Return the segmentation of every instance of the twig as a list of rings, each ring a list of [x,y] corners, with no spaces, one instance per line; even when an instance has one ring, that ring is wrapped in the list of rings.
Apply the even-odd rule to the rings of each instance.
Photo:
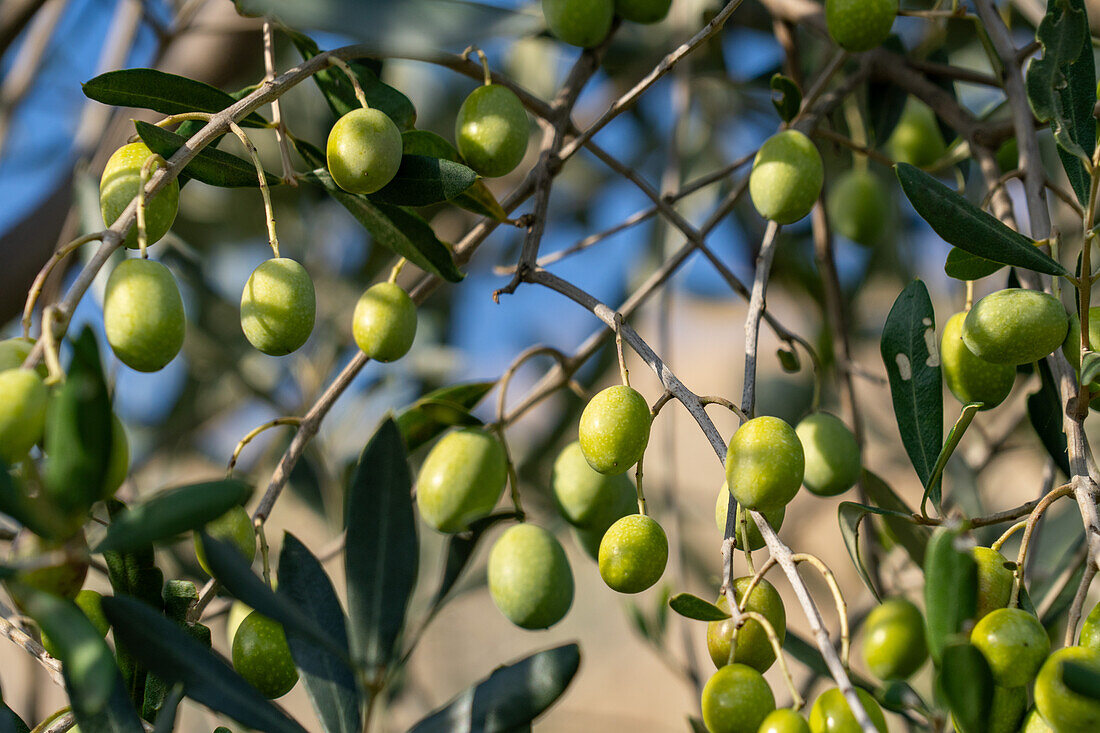
[[[286,126],[282,117],[280,100],[277,98],[271,102],[272,116],[272,122],[275,128],[276,138],[280,153],[283,173],[282,179],[284,183],[296,187],[297,179],[290,159]],[[265,21],[262,28],[265,69],[265,82],[273,81],[275,77],[275,56],[274,37],[272,25],[269,21]]]

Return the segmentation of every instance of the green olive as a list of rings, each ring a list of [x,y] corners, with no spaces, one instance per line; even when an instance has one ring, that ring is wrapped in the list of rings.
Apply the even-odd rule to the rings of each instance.
[[[18,337],[0,340],[0,372],[20,367],[28,358],[36,343],[35,339]],[[44,378],[49,374],[43,359],[36,367],[36,371]]]
[[[896,161],[908,163],[918,167],[928,167],[938,160],[946,153],[946,144],[941,131],[937,123],[935,114],[927,105],[913,97],[909,97],[898,122],[886,144],[887,153]]]
[[[1050,653],[1051,644],[1045,629],[1036,617],[1018,608],[999,608],[984,616],[971,630],[970,641],[986,657],[996,685],[1007,688],[1027,686],[1035,678],[1042,663]]]
[[[1100,652],[1100,603],[1097,603],[1090,612],[1082,624],[1079,636],[1079,645]]]
[[[18,368],[0,371],[0,459],[9,464],[14,464],[23,460],[34,445],[42,438],[45,425],[49,394],[41,376],[35,371]]]
[[[648,24],[658,23],[666,17],[670,9],[672,0],[615,0],[615,13],[624,19],[635,23]]]
[[[809,214],[821,193],[824,177],[822,158],[813,143],[807,136],[798,130],[788,129],[773,135],[760,147],[754,160],[749,182],[750,195],[754,205],[761,216],[780,224],[794,223]]]
[[[121,147],[112,154],[105,166],[100,183],[100,205],[105,226],[112,226],[139,192],[141,169],[153,152],[142,142],[135,142]],[[146,201],[146,213],[145,217],[147,240],[149,246],[161,239],[171,227],[178,211],[179,197],[179,181],[174,179]],[[125,245],[130,248],[138,248],[136,222],[125,238]]]
[[[921,667],[928,658],[924,620],[918,608],[905,598],[892,598],[884,601],[874,608],[866,618],[861,633],[863,658],[866,666],[877,678],[884,680],[907,679]]]
[[[1056,733],[1046,721],[1039,712],[1038,709],[1032,707],[1025,718],[1023,725],[1020,729],[1019,733]]]
[[[465,100],[459,110],[455,124],[456,146],[468,165],[477,173],[486,177],[499,177],[511,172],[520,164],[526,152],[529,135],[529,123],[525,109],[516,94],[507,87],[495,83],[478,87]]]
[[[593,469],[584,457],[579,441],[574,441],[565,447],[558,456],[553,466],[551,486],[557,506],[563,517],[573,526],[582,529],[599,529],[603,531],[624,514],[617,513],[621,503],[618,498],[624,494],[629,495],[632,504],[636,493],[630,480],[623,474],[608,476]]]
[[[1003,174],[1017,169],[1019,164],[1019,153],[1017,139],[1014,137],[1007,140],[999,146],[996,152],[995,157],[998,167]]]
[[[769,416],[761,416],[745,422],[734,434],[728,447],[725,467],[727,483],[732,494],[742,506],[752,510],[762,511],[785,506],[796,494],[802,483],[805,470],[805,456],[802,444],[794,429],[782,419]]]
[[[966,316],[964,311],[951,316],[944,325],[940,348],[941,367],[944,379],[951,393],[963,404],[978,402],[984,403],[980,410],[992,409],[1001,403],[1009,394],[1014,384],[1016,374],[1015,365],[990,363],[974,355],[963,341],[963,326]]]
[[[730,664],[722,667],[712,675],[704,687],[701,698],[701,708],[704,723],[709,733],[757,733],[761,724],[776,707],[774,696],[770,687],[759,671],[742,664]]]
[[[614,14],[614,0],[542,0],[542,8],[546,23],[551,33],[557,38],[570,45],[586,48],[596,46],[606,38],[610,30]]]
[[[488,515],[499,500],[505,487],[507,466],[504,448],[495,436],[481,429],[468,428],[450,431],[440,439],[425,458],[418,475],[416,499],[421,516],[428,525],[441,532],[454,533],[464,531],[472,521]]]
[[[96,591],[85,589],[79,591],[73,600],[76,605],[80,609],[101,635],[105,637],[109,631],[110,625],[102,611],[102,595]],[[51,656],[58,657],[58,651],[48,636],[42,632],[41,639],[42,645]]]
[[[337,121],[330,132],[327,141],[327,162],[330,174],[337,185],[349,193],[364,194],[374,193],[387,185],[394,177],[400,168],[403,151],[403,143],[400,131],[390,117],[380,110],[362,108],[349,111]]]
[[[753,519],[745,514],[739,504],[735,516],[737,527],[734,537],[734,547],[741,547],[741,528],[742,517],[745,517],[748,533],[748,543],[750,551],[755,551],[763,547],[766,543],[758,527]],[[724,533],[728,514],[728,505],[730,496],[727,485],[724,481],[718,493],[715,508],[715,522],[720,532]],[[782,525],[785,515],[785,506],[774,509],[769,509],[763,513],[765,518],[772,529],[778,532]]]
[[[565,552],[556,538],[546,529],[524,522],[507,529],[494,544],[488,559],[488,584],[491,597],[502,614],[517,626],[527,629],[544,629],[555,625],[566,615],[572,604],[574,592],[574,580]]]
[[[810,492],[819,496],[836,496],[850,489],[859,479],[862,469],[860,448],[855,437],[840,418],[826,412],[817,412],[806,417],[794,429],[802,445],[805,459],[803,483]]]
[[[886,234],[891,204],[887,186],[868,170],[851,169],[842,174],[830,188],[827,196],[826,207],[830,224],[837,233],[861,245],[871,246],[881,241]]]
[[[640,460],[648,443],[651,421],[650,409],[644,397],[630,386],[617,385],[602,390],[589,401],[581,415],[579,427],[579,441],[584,455],[590,466],[600,473],[614,475],[623,473]]]
[[[601,541],[598,557],[598,564],[601,577],[609,587],[621,593],[638,593],[652,587],[663,574],[668,558],[668,540],[663,528],[652,518],[639,514],[633,514],[622,518],[608,528]]]
[[[1015,365],[1037,361],[1050,354],[1064,342],[1068,329],[1068,316],[1061,302],[1052,295],[1039,291],[1016,288],[1009,288],[989,294],[978,301],[964,319],[962,337],[965,344],[973,354],[988,362]]]
[[[203,531],[212,538],[232,545],[250,565],[255,558],[256,550],[256,531],[251,517],[244,507],[236,506],[206,525]],[[201,535],[196,532],[193,538],[196,559],[203,570],[209,575],[213,575],[208,565]]]
[[[811,733],[859,733],[861,729],[846,698],[838,688],[831,688],[820,695],[813,705],[809,718]],[[857,696],[872,723],[880,733],[888,733],[888,728],[883,713],[877,701],[867,692],[861,688],[854,688]]]
[[[312,280],[302,264],[288,258],[273,258],[264,262],[253,271],[242,293],[240,309],[242,330],[251,344],[263,353],[274,356],[282,356],[297,350],[308,340],[314,326],[316,311],[316,296]]]
[[[1068,660],[1090,669],[1094,674],[1100,674],[1100,652],[1082,647],[1074,646],[1060,649],[1052,653],[1043,664],[1035,681],[1034,690],[1035,705],[1042,717],[1052,728],[1060,733],[1092,731],[1100,730],[1100,701],[1071,690],[1063,680],[1063,666]]]
[[[732,618],[720,621],[709,622],[707,628],[707,648],[713,662],[718,669],[732,661],[749,666],[763,673],[775,662],[775,654],[764,628],[758,621],[750,619],[738,630],[732,660],[730,658],[730,648],[734,630]],[[770,622],[781,644],[786,636],[786,620],[785,609],[781,598],[773,585],[764,578],[754,587],[746,603],[742,600],[752,578],[747,576],[736,579],[733,586],[735,598],[744,611],[751,611],[761,614]],[[724,594],[715,601],[718,607],[728,612],[728,601]]]
[[[1006,607],[1009,603],[1014,576],[1012,569],[1006,566],[1008,560],[999,552],[990,548],[978,546],[971,550],[977,566],[977,574],[978,596],[976,609],[975,622],[979,621],[994,610]]]
[[[380,362],[392,362],[404,356],[412,346],[417,329],[417,315],[416,304],[402,288],[395,283],[383,282],[374,285],[367,289],[357,302],[353,316],[353,338],[365,355]]]
[[[825,9],[827,28],[830,36],[841,48],[853,53],[858,53],[868,51],[880,45],[889,36],[898,8],[898,0],[826,0]]]
[[[282,625],[254,611],[240,623],[234,636],[232,646],[232,665],[239,675],[266,697],[270,699],[281,697],[290,691],[298,681],[298,674]]]
[[[807,721],[796,711],[788,708],[780,708],[770,713],[763,721],[758,729],[757,733],[810,733],[810,728]]]
[[[1019,733],[1022,719],[1028,703],[1026,687],[1008,688],[994,686],[989,715],[986,721],[985,733]],[[958,733],[964,732],[952,714],[953,729]]]
[[[87,543],[83,531],[66,541],[52,541],[41,538],[24,528],[19,533],[12,544],[10,559],[16,561],[40,557],[55,551],[66,551],[68,559],[58,563],[19,572],[14,577],[21,585],[70,599],[75,598],[84,583],[89,567]],[[21,595],[15,586],[9,585],[7,590],[18,607],[23,605]]]
[[[598,562],[600,544],[608,528],[620,519],[638,511],[636,490],[633,484],[628,480],[614,483],[614,491],[610,499],[611,510],[608,512],[606,525],[601,524],[585,529],[574,527],[572,532],[577,542],[593,560]]]
[[[130,259],[122,261],[111,273],[106,284],[103,311],[104,324],[108,342],[117,357],[130,368],[144,372],[155,372],[167,365],[179,352],[183,344],[186,327],[186,322],[182,299],[175,281],[168,269],[160,263],[145,259]]]
[[[1069,314],[1069,326],[1066,337],[1062,345],[1062,350],[1066,358],[1079,377],[1081,346],[1081,329],[1079,316],[1075,312]],[[1100,307],[1091,307],[1089,311],[1089,348],[1100,347]],[[1096,379],[1089,385],[1092,390],[1100,390],[1100,379]]]

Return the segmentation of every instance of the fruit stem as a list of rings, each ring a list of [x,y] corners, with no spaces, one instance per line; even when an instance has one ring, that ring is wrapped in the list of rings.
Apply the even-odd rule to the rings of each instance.
[[[639,513],[643,516],[648,516],[647,502],[643,490],[643,468],[644,452],[637,462],[635,475],[636,477],[636,490]]]
[[[58,354],[58,347],[55,337],[52,323],[55,317],[59,315],[56,305],[48,305],[44,311],[41,337],[44,343],[44,357],[47,367],[48,375],[44,382],[48,385],[58,384],[64,381],[65,374],[60,364]]]
[[[262,566],[263,580],[271,588],[270,564],[269,559],[269,549],[264,528],[264,521],[261,517],[253,520],[254,527],[259,540],[260,549],[262,560]]]
[[[1074,490],[1073,482],[1061,485],[1047,493],[1027,518],[1014,572],[1013,586],[1009,604],[1010,608],[1017,607],[1021,585],[1023,580],[1023,571],[1032,534],[1039,520],[1050,505],[1059,498],[1072,494]]]
[[[506,438],[504,425],[498,421],[492,428],[498,434],[505,456],[510,495],[517,518],[517,522],[524,522],[526,518],[526,514],[522,506],[519,485],[518,475],[513,461],[510,452]]]
[[[787,666],[781,645],[775,630],[766,617],[756,611],[745,611],[742,615],[741,625],[751,619],[760,624],[763,628],[774,651],[782,675],[792,698],[792,708],[799,711],[806,703],[799,693]],[[731,640],[731,653],[734,646],[737,626],[735,627],[733,640]]]
[[[264,423],[248,432],[237,444],[228,463],[226,476],[228,478],[232,477],[235,466],[243,449],[254,439],[263,432],[274,427],[284,425],[290,425],[297,426],[301,424],[302,419],[298,417],[280,417]]]
[[[464,50],[462,55],[463,59],[469,59],[470,55],[476,53],[483,69],[483,77],[484,85],[488,86],[492,84],[492,78],[487,56],[481,48],[475,45],[471,45]]]
[[[407,262],[406,257],[401,257],[395,264],[391,271],[388,281],[390,283],[396,283],[397,278]]]
[[[749,572],[755,574],[756,572],[752,557],[752,552],[749,541],[748,512],[743,510],[738,502],[737,511],[737,535],[744,553]]]
[[[867,149],[867,134],[858,105],[854,97],[849,97],[844,106],[844,115],[848,128],[849,136],[856,145],[862,148]],[[868,166],[867,156],[853,154],[853,169],[860,171],[866,171]]]
[[[137,238],[141,259],[147,259],[146,203],[146,186],[155,166],[160,165],[167,168],[167,163],[160,155],[153,153],[145,161],[140,172],[140,183],[137,195],[136,222],[137,232]]]
[[[974,292],[974,281],[970,280],[966,280],[966,292],[964,308],[964,312],[969,312],[973,306]]]
[[[29,339],[32,322],[33,311],[38,297],[40,296],[46,280],[56,265],[82,245],[90,241],[103,239],[104,231],[83,235],[55,251],[47,262],[38,273],[28,293],[22,319],[23,336]]]
[[[622,331],[623,317],[621,313],[616,312],[614,317],[615,329],[615,337],[617,356],[620,370],[621,380],[623,385],[629,387],[629,372],[627,368],[624,353],[622,339]]]
[[[568,357],[558,349],[545,345],[537,345],[526,350],[517,357],[499,379],[499,389],[497,403],[497,417],[495,425],[502,431],[506,423],[505,413],[507,388],[518,369],[528,360],[540,355],[547,355],[553,357],[563,371],[567,370],[568,364]]]
[[[841,640],[841,659],[845,668],[849,668],[850,642],[850,636],[847,606],[838,583],[832,571],[820,558],[808,553],[797,553],[792,556],[792,560],[796,563],[806,562],[816,568],[821,574],[832,592],[838,616]]]
[[[364,109],[370,108],[358,77],[348,64],[342,59],[335,57],[330,57],[330,63],[340,69],[347,77],[353,87],[356,98]]]
[[[1015,534],[1026,527],[1028,520],[1022,520],[1010,526],[995,542],[991,543],[990,548],[999,552],[1002,546]]]
[[[280,257],[278,240],[275,228],[275,220],[266,174],[260,161],[257,149],[240,126],[236,122],[230,121],[229,127],[237,136],[245,147],[257,171],[260,191],[263,200],[270,246],[276,259]]]

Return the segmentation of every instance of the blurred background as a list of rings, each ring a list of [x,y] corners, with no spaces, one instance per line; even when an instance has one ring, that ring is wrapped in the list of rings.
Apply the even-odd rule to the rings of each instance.
[[[721,535],[712,516],[723,469],[691,418],[669,404],[656,424],[645,466],[651,510],[670,534],[674,553],[662,583],[637,597],[618,596],[603,585],[594,564],[553,509],[548,487],[552,459],[575,436],[582,400],[565,389],[526,413],[508,432],[526,505],[534,520],[560,534],[578,585],[573,610],[547,633],[520,631],[496,612],[484,588],[485,541],[454,599],[428,628],[382,717],[381,730],[400,731],[497,666],[568,639],[581,642],[582,669],[564,698],[535,726],[540,731],[608,730],[685,731],[699,704],[695,684],[713,671],[705,646],[705,625],[667,613],[668,593],[717,594]],[[239,294],[251,270],[269,256],[260,197],[255,189],[217,189],[192,180],[183,190],[177,224],[152,254],[171,268],[183,290],[189,323],[184,352],[159,374],[139,374],[108,358],[116,406],[131,441],[134,467],[121,496],[132,499],[171,485],[220,475],[239,437],[268,418],[302,414],[355,352],[350,331],[353,302],[392,261],[346,211],[317,188],[281,186],[272,191],[283,254],[304,262],[318,287],[318,323],[308,345],[291,356],[273,359],[250,348],[237,325]],[[234,91],[259,82],[264,74],[259,20],[241,16],[229,0],[4,0],[0,12],[0,316],[3,336],[15,335],[28,284],[57,244],[101,227],[97,183],[105,158],[133,132],[131,118],[157,119],[142,110],[111,110],[82,96],[80,83],[109,69],[150,65]],[[501,226],[471,261],[464,283],[440,288],[423,306],[414,350],[397,364],[370,364],[328,416],[267,525],[274,552],[288,527],[320,554],[338,538],[342,497],[350,468],[381,417],[437,386],[496,378],[530,344],[548,344],[569,354],[602,326],[591,314],[549,290],[527,285],[495,305],[490,294],[509,280],[494,268],[515,264],[522,232]],[[596,136],[596,141],[654,185],[670,190],[752,152],[779,124],[767,82],[785,63],[771,18],[755,0],[746,0],[725,29]],[[837,237],[836,262],[850,328],[855,391],[866,438],[864,462],[915,507],[922,490],[898,439],[877,338],[893,299],[913,276],[929,284],[940,324],[963,306],[964,288],[941,269],[949,247],[909,210],[888,168],[870,164],[891,196],[890,235],[870,249]],[[537,3],[496,0],[503,23],[487,27],[448,23],[446,1],[416,0],[405,7],[441,15],[418,29],[383,1],[344,24],[353,1],[317,0],[310,3],[270,2],[325,49],[362,41],[415,50],[481,45],[492,65],[541,98],[551,99],[579,52],[546,35]],[[631,321],[692,391],[737,399],[741,389],[745,304],[706,258],[696,252]],[[1040,495],[1047,456],[1027,421],[1026,401],[1039,382],[1022,373],[1009,400],[978,417],[947,469],[945,496],[972,516],[1018,505]],[[824,315],[823,292],[808,219],[784,229],[767,301],[769,311],[818,350],[823,372],[822,407],[853,420],[837,389],[834,339]],[[575,120],[582,129],[722,7],[712,0],[674,0],[669,18],[657,26],[623,25],[577,105]],[[585,152],[568,162],[554,187],[542,254],[562,250],[651,206],[642,193]],[[549,267],[610,305],[621,303],[684,239],[652,217]],[[836,572],[854,619],[873,602],[843,546],[835,507],[852,493],[832,500],[803,494],[789,508],[780,535],[793,548],[818,554]],[[417,108],[416,126],[453,139],[453,116],[476,81],[430,64],[387,59],[381,78],[406,94]],[[764,328],[757,412],[797,422],[811,407],[814,377],[804,353],[800,372],[784,373],[774,355],[780,343]],[[24,651],[1,642],[0,679],[6,702],[32,725],[65,701]],[[764,224],[746,197],[708,235],[709,248],[736,277],[749,283]],[[969,28],[903,16],[893,28],[908,49],[940,47],[953,65],[992,73]],[[1044,521],[1032,570],[1033,583],[1079,545],[1080,521],[1072,504],[1057,505]],[[307,81],[283,96],[283,118],[298,137],[322,144],[334,119],[316,87]],[[243,453],[238,473],[262,488],[290,436],[277,429],[260,436]],[[920,579],[902,552],[876,541],[873,552],[886,588],[919,597]],[[705,220],[740,181],[744,169],[679,201],[676,208],[695,225]],[[441,570],[442,537],[421,526],[423,565],[412,617],[427,604]],[[453,206],[424,210],[441,240],[456,242],[478,219]],[[833,51],[809,30],[795,27],[803,75],[811,80]],[[613,349],[603,348],[578,375],[592,392],[617,380]],[[961,103],[977,115],[997,114],[999,91],[959,82],[953,88]],[[206,581],[187,543],[161,553],[166,575]],[[102,338],[102,275],[76,312],[71,331],[89,323]],[[537,359],[521,369],[509,389],[509,405],[518,404],[551,363]],[[534,123],[527,159],[513,175],[486,182],[501,200],[537,159],[538,133]],[[1034,37],[1035,5],[1006,5],[1021,46]],[[852,164],[850,150],[824,140],[827,184]],[[318,728],[301,684],[281,701],[310,731]],[[643,363],[628,354],[633,383],[652,403],[662,390]],[[808,639],[807,626],[786,582],[776,573],[791,630]],[[281,170],[274,134],[262,130],[252,136],[269,171]],[[79,257],[46,284],[45,301],[59,297],[78,269]],[[838,627],[825,584],[805,574],[832,632]],[[214,729],[214,717],[192,704],[182,720],[186,730]],[[283,70],[301,61],[284,35],[276,35],[278,67]],[[225,653],[224,602],[212,605],[215,646]],[[733,416],[716,407],[711,414],[727,439],[737,425]],[[798,684],[823,690],[803,665],[792,663]],[[1062,175],[1048,132],[1042,140],[1052,174]],[[844,132],[852,111],[842,108],[824,124]],[[978,294],[1004,286],[1003,271],[978,285]],[[781,705],[788,696],[774,668],[768,675]],[[865,108],[879,93],[863,87],[855,98]],[[476,412],[493,420],[494,392]],[[960,407],[945,392],[948,426]],[[88,586],[106,591],[106,578],[94,572]],[[927,669],[914,683],[925,694],[931,686]],[[965,160],[949,181],[973,174]],[[339,559],[325,566],[340,586]],[[223,148],[242,154],[238,141],[225,138]]]

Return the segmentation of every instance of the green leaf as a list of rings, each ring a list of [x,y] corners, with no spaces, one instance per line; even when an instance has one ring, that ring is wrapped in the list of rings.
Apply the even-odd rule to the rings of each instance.
[[[113,428],[110,396],[103,373],[96,339],[91,327],[86,327],[73,342],[73,357],[65,381],[55,392],[48,409],[44,446],[49,458],[45,465],[44,478],[46,493],[50,503],[65,516],[80,524],[85,520],[91,505],[101,497],[110,459]]]
[[[369,106],[380,110],[387,114],[401,130],[412,129],[416,120],[416,111],[411,101],[400,91],[380,81],[376,73],[363,64],[355,61],[347,62],[358,79]],[[312,76],[334,114],[339,117],[361,107],[351,82],[343,71],[334,66],[322,70]],[[284,27],[283,31],[288,35],[303,58],[307,60],[321,52],[318,45],[308,36]],[[366,8],[358,7],[355,15],[361,15]]]
[[[258,187],[259,183],[256,168],[251,161],[208,146],[198,152],[196,156],[184,167],[183,171],[191,178],[216,187]],[[149,148],[166,159],[170,158],[189,139],[176,133],[142,121],[135,121],[135,126],[139,135]],[[280,179],[265,171],[268,185],[273,187],[283,183]]]
[[[1044,359],[1039,362],[1040,389],[1027,397],[1027,405],[1029,420],[1046,451],[1064,475],[1071,476],[1067,448],[1067,441],[1063,428],[1063,407],[1058,389],[1054,382],[1049,366]]]
[[[184,688],[182,684],[176,684],[168,693],[161,706],[156,717],[153,733],[172,733],[175,726],[177,712],[184,695]]]
[[[1065,660],[1061,665],[1063,680],[1067,688],[1078,694],[1094,700],[1100,700],[1100,672],[1093,668],[1071,660]]]
[[[930,532],[927,528],[915,524],[906,517],[911,517],[914,512],[893,490],[882,478],[868,470],[864,469],[861,476],[860,484],[867,496],[875,505],[892,513],[881,515],[883,522],[889,530],[892,536],[906,551],[916,565],[923,566]]]
[[[126,551],[137,549],[152,542],[169,540],[185,532],[198,529],[227,512],[230,508],[243,504],[251,494],[251,486],[237,479],[226,479],[217,481],[192,484],[162,491],[140,504],[133,505],[113,518],[105,536],[93,552]]]
[[[689,593],[684,592],[671,597],[668,602],[669,607],[683,617],[701,621],[720,621],[732,617],[729,613],[712,603]]]
[[[356,679],[349,666],[318,647],[291,627],[286,627],[287,640],[296,665],[300,671],[304,685],[326,733],[361,733],[360,701]],[[331,581],[316,557],[293,534],[285,533],[279,560],[279,584],[277,595],[285,597],[298,608],[319,628],[323,629],[343,648],[348,649],[347,621]]]
[[[458,163],[465,163],[455,147],[443,137],[435,133],[421,130],[409,130],[402,134],[404,155],[420,155],[447,160]],[[479,178],[471,187],[452,199],[452,203],[470,211],[497,221],[504,221],[508,216],[484,181]]]
[[[186,580],[171,579],[165,584],[163,596],[164,615],[205,647],[211,648],[212,640],[209,628],[199,623],[189,624],[186,619],[191,606],[199,600],[199,592],[194,583]],[[142,717],[147,720],[159,722],[159,718],[167,703],[169,695],[176,685],[170,685],[154,674],[148,674],[146,678],[142,708]]]
[[[97,713],[91,714],[77,706],[73,705],[73,712],[76,723],[82,733],[143,733],[144,729],[140,720],[134,708],[127,697],[122,680],[118,679],[105,707]],[[116,668],[115,672],[116,678],[118,673]]]
[[[950,277],[960,280],[977,280],[992,274],[1002,269],[1004,265],[973,254],[957,247],[953,247],[948,254],[944,267],[945,273]]]
[[[941,688],[947,700],[956,727],[960,733],[986,733],[992,712],[994,684],[989,665],[981,652],[968,642],[949,644],[944,648],[940,672],[941,678]]]
[[[1034,241],[1013,230],[928,174],[909,164],[899,162],[895,167],[897,177],[906,195],[916,211],[938,235],[950,244],[991,261],[1057,276],[1069,276],[1069,272],[1037,247]]]
[[[456,385],[441,388],[428,393],[397,416],[396,421],[409,451],[413,451],[430,441],[452,425],[468,424],[467,418],[458,412],[438,408],[442,406],[458,405],[466,412],[476,406],[486,394],[496,386],[496,382],[489,381]]]
[[[848,501],[841,503],[838,507],[838,519],[841,532],[846,548],[864,583],[873,594],[877,600],[881,600],[878,590],[874,585],[864,564],[859,546],[859,537],[858,532],[861,521],[869,514],[875,514],[886,517],[894,517],[902,519],[908,519],[909,515]]]
[[[1093,109],[1096,102],[1096,76],[1085,3],[1081,0],[1060,0],[1047,3],[1047,12],[1038,27],[1036,37],[1043,49],[1041,57],[1030,60],[1026,76],[1027,95],[1033,112],[1038,120],[1050,123],[1063,165],[1072,188],[1083,205],[1087,203],[1090,185],[1086,162],[1092,153],[1096,142]]]
[[[481,539],[490,528],[500,521],[516,519],[517,515],[513,512],[503,512],[478,519],[471,523],[467,532],[451,535],[447,543],[447,551],[443,575],[430,607],[430,612],[433,616],[442,606],[471,559]]]
[[[484,733],[503,733],[533,721],[562,695],[580,667],[580,652],[578,644],[568,644],[556,648],[536,653],[516,663],[498,668],[485,680],[469,688],[445,706],[413,726],[409,733],[451,733],[455,731],[478,731]]]
[[[401,165],[395,177],[384,187],[375,193],[368,196],[372,201],[400,206],[425,206],[444,202],[453,199],[472,186],[478,179],[477,173],[461,163],[426,156],[405,154],[402,158]]]
[[[943,441],[942,379],[935,333],[935,314],[925,284],[915,279],[899,295],[886,319],[881,339],[881,354],[887,371],[895,416],[903,444],[923,485],[928,485]]]
[[[938,456],[931,475],[925,485],[921,505],[923,514],[926,500],[930,497],[937,511],[941,511],[942,500],[940,479],[948,461],[977,413],[984,404],[979,402],[965,405],[958,419],[950,431]]]
[[[802,102],[802,94],[797,84],[791,79],[777,72],[771,77],[770,86],[772,93],[771,100],[780,118],[785,122],[791,122],[798,113]]]
[[[345,565],[353,657],[370,671],[383,670],[395,653],[396,642],[404,625],[407,607],[417,576],[419,551],[411,496],[412,482],[405,449],[399,429],[391,417],[386,417],[364,450],[349,487],[347,500]]]
[[[81,86],[86,97],[111,106],[149,109],[168,115],[197,112],[215,114],[234,104],[237,100],[226,92],[203,82],[149,68],[132,68],[108,72],[95,77]],[[241,127],[266,127],[268,122],[255,112],[240,120]]]
[[[869,127],[874,144],[880,146],[887,141],[900,119],[906,104],[908,93],[898,85],[889,81],[872,77],[867,83],[867,103]],[[907,50],[896,35],[890,35],[882,44],[883,48],[896,54],[906,54]]]
[[[977,599],[977,570],[975,561],[967,546],[958,546],[964,541],[960,531],[941,527],[935,531],[929,544],[925,567],[925,608],[927,637],[930,654],[938,664],[948,643],[963,630],[963,623],[975,615]]]
[[[249,684],[234,672],[227,662],[175,624],[148,606],[132,598],[119,596],[103,598],[103,611],[112,625],[116,640],[120,640],[130,648],[146,667],[170,683],[182,683],[188,697],[203,705],[237,720],[243,725],[267,733],[305,733],[305,729],[266,699]]]
[[[26,493],[9,470],[8,466],[0,459],[0,511],[7,515],[39,536],[50,539],[63,540],[72,534],[75,521],[62,516],[51,503],[37,500]]]
[[[1080,383],[1084,384],[1088,384],[1093,382],[1100,378],[1100,354],[1090,350],[1086,352],[1081,360],[1082,366],[1080,378]]]

